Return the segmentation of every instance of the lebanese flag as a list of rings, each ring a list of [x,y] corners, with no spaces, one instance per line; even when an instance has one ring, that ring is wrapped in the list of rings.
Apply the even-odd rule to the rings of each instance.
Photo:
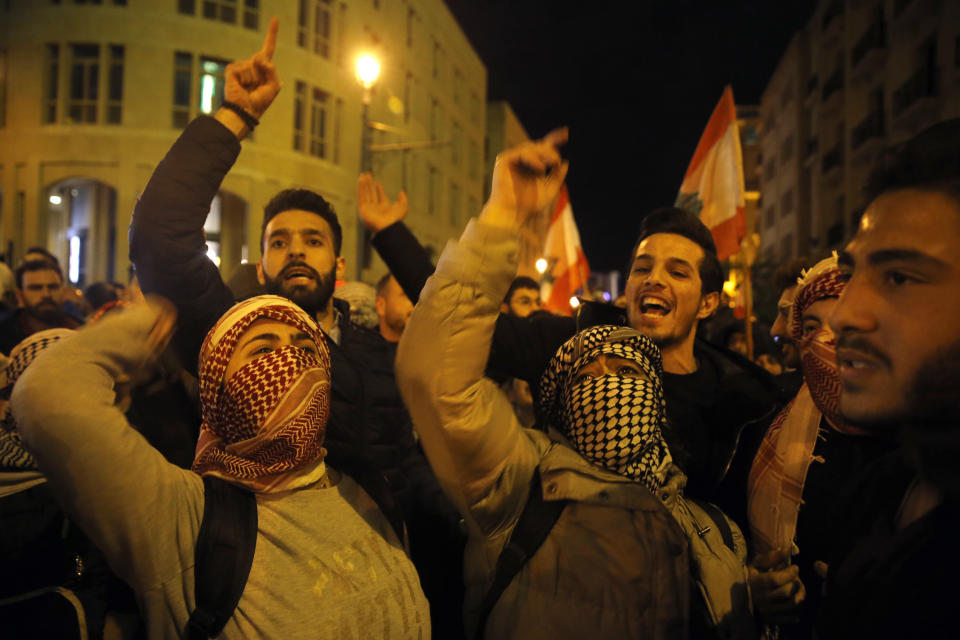
[[[586,288],[590,271],[588,263],[581,246],[580,236],[574,218],[566,185],[562,186],[556,202],[544,244],[544,256],[552,267],[541,292],[544,302],[543,306],[553,312],[567,315],[571,313],[570,300],[580,288]]]
[[[742,156],[735,106],[732,89],[728,84],[710,118],[687,170],[677,198],[676,205],[697,215],[710,230],[717,246],[719,260],[724,260],[740,251],[740,242],[746,234],[744,182]]]

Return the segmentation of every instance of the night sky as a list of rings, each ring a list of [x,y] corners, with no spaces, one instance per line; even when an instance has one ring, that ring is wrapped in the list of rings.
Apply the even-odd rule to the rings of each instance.
[[[643,214],[659,206],[672,205],[686,169],[707,120],[727,83],[732,84],[737,104],[755,104],[794,32],[811,16],[816,3],[811,0],[621,0],[615,1],[445,0],[487,67],[490,100],[508,100],[532,137],[541,136],[555,126],[569,124],[572,136],[565,153],[572,163],[567,183],[585,251],[593,271],[623,270]]]

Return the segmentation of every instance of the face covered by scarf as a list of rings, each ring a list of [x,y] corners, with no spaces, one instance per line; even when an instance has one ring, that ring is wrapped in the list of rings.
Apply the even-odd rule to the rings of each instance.
[[[36,463],[31,455],[23,446],[10,410],[8,400],[15,383],[27,368],[41,352],[65,337],[76,332],[69,329],[57,328],[34,333],[16,345],[11,351],[8,363],[2,374],[0,385],[0,413],[2,419],[0,426],[0,471],[22,470],[36,470]]]
[[[800,279],[791,313],[790,332],[800,354],[803,377],[815,404],[832,427],[841,433],[858,434],[862,432],[841,417],[839,411],[839,400],[842,389],[837,369],[835,336],[828,326],[826,317],[821,328],[803,336],[803,315],[812,304],[822,299],[839,297],[844,287],[835,255],[816,264]]]
[[[311,484],[325,477],[323,441],[330,408],[330,356],[325,339],[314,320],[292,302],[279,296],[266,295],[252,298],[237,304],[227,312],[209,332],[202,345],[199,363],[200,396],[203,420],[192,470],[202,475],[213,475],[256,492],[267,493],[289,490]],[[316,353],[310,353],[297,346],[283,346],[246,363],[225,380],[227,366],[244,332],[260,318],[279,321],[308,336],[316,346]]]
[[[641,483],[654,492],[662,485],[672,457],[661,434],[666,413],[662,387],[662,368],[660,351],[650,339],[633,329],[608,325],[589,328],[579,333],[564,344],[552,359],[540,382],[539,408],[542,415],[551,421],[581,455],[596,466]],[[639,366],[645,377],[608,373],[595,377],[579,375],[582,370],[601,357],[625,359]]]

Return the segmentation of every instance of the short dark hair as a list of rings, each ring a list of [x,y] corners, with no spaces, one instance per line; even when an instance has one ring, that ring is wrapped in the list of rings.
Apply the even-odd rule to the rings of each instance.
[[[59,267],[59,261],[57,257],[44,247],[40,246],[33,246],[26,249],[24,253],[25,256],[32,253],[38,253],[44,256],[44,259]]]
[[[23,290],[23,279],[24,273],[29,272],[45,271],[47,270],[56,272],[62,285],[63,281],[63,274],[58,264],[44,259],[38,259],[25,262],[18,267],[15,272],[15,276],[17,288]]]
[[[685,210],[674,207],[664,207],[653,210],[644,217],[641,223],[639,235],[630,255],[626,272],[629,276],[638,247],[643,240],[652,235],[660,233],[667,233],[679,235],[688,239],[700,246],[704,254],[698,269],[701,282],[701,294],[720,292],[724,281],[723,271],[718,258],[716,245],[709,230],[697,216]]]
[[[509,305],[515,292],[519,289],[531,289],[539,291],[541,286],[536,281],[529,277],[525,276],[517,276],[512,282],[506,294],[503,302]]]
[[[960,203],[960,117],[933,125],[905,142],[887,149],[878,159],[864,189],[867,201],[871,202],[884,193],[904,189],[921,189],[942,192]]]
[[[788,288],[796,286],[803,271],[811,266],[809,259],[805,257],[799,257],[791,260],[778,266],[774,272],[772,278],[773,283],[778,295]]]
[[[320,195],[312,191],[304,189],[286,189],[276,194],[265,206],[261,231],[260,246],[264,247],[265,233],[267,225],[272,218],[281,213],[292,210],[301,210],[314,213],[325,219],[332,229],[335,255],[339,257],[342,246],[342,230],[336,213],[331,205]]]
[[[97,282],[88,286],[84,291],[83,295],[94,311],[98,310],[104,305],[108,303],[117,301],[119,298],[116,288],[110,283],[104,282]]]
[[[376,286],[376,297],[383,297],[384,294],[389,281],[393,277],[392,273],[388,271],[385,275],[380,278]]]

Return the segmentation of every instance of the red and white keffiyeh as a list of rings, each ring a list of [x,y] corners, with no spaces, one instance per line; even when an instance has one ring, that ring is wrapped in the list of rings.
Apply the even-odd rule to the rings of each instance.
[[[325,338],[314,320],[288,299],[270,294],[248,299],[232,307],[208,333],[201,348],[198,369],[203,420],[192,469],[202,475],[213,475],[256,492],[267,493],[289,490],[314,483],[326,475],[323,444],[330,407],[330,357]],[[316,354],[291,346],[284,346],[243,365],[226,381],[226,368],[244,331],[262,317],[285,323],[308,335],[317,346]]]
[[[805,382],[796,396],[775,418],[761,444],[752,466],[748,483],[748,514],[756,553],[793,548],[797,521],[806,476],[811,463],[822,417],[838,432],[853,435],[863,433],[842,419],[838,410],[840,384],[836,366],[836,350],[834,333],[826,325],[804,337],[802,329],[803,314],[815,301],[841,295],[844,286],[835,255],[818,263],[800,278],[792,310],[790,330],[801,356],[801,367]]]

